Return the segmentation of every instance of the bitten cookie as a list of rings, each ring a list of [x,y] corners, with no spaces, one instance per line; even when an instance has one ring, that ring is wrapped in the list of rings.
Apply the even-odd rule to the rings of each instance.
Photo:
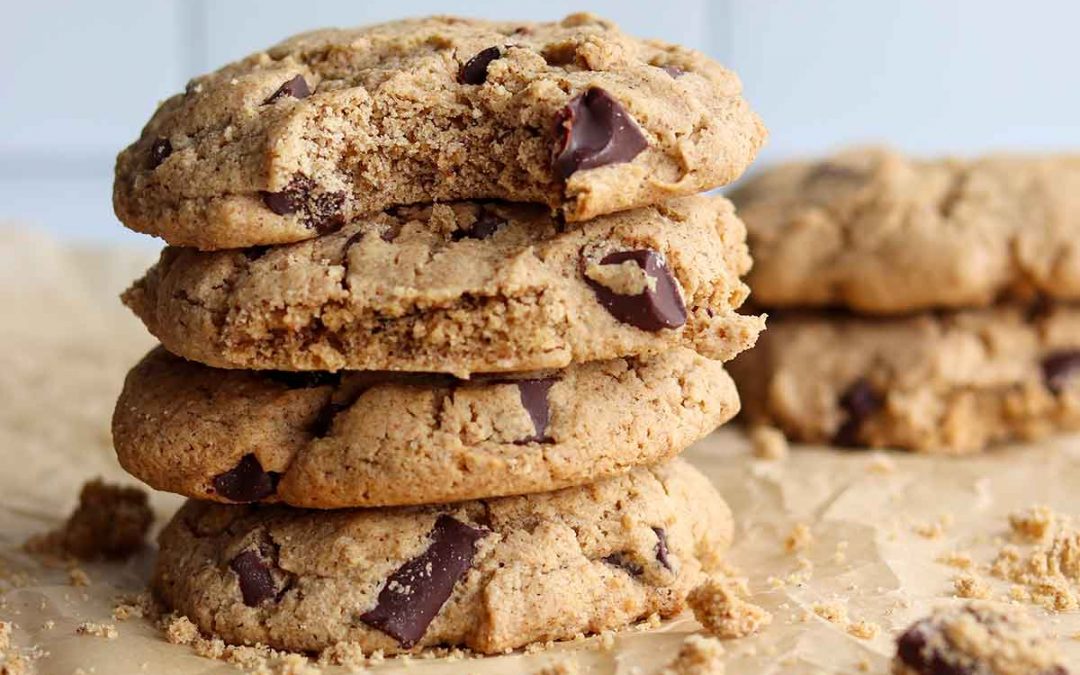
[[[986,603],[972,603],[964,605],[939,609],[914,624],[899,637],[892,669],[894,675],[1068,675],[1059,647],[1030,618],[1017,608],[1002,608]]]
[[[337,232],[296,244],[267,248],[213,252],[167,247],[157,265],[124,294],[124,300],[170,352],[216,367],[289,370],[395,370],[457,373],[523,371],[565,367],[571,363],[656,353],[679,346],[688,346],[711,359],[726,360],[753,344],[763,319],[735,314],[749,292],[739,277],[750,268],[743,226],[723,197],[694,196],[566,227],[543,207],[497,203],[467,203],[402,208],[353,222]]]
[[[621,627],[655,613],[668,617],[684,609],[686,595],[705,573],[717,568],[733,532],[729,509],[703,475],[678,459],[581,487],[528,496],[466,502],[447,506],[314,512],[282,507],[234,506],[191,501],[181,509],[160,536],[160,554],[152,585],[168,606],[188,616],[201,629],[230,643],[259,644],[295,651],[318,651],[346,641],[370,652],[400,653],[432,645],[464,646],[481,653],[495,653],[532,643]]]
[[[1055,430],[1080,429],[1080,308],[1063,307],[1024,308],[1006,307],[892,319],[875,319],[836,315],[773,315],[758,347],[729,366],[738,386],[749,421],[773,423],[795,440],[849,446],[892,446],[930,452],[961,453],[976,451],[996,441],[1037,438]]]
[[[361,372],[296,373],[219,370],[186,361],[158,347],[130,372],[113,417],[113,441],[124,469],[157,489],[220,502],[279,501],[299,507],[328,508],[435,503],[546,491],[584,483],[671,457],[733,416],[739,408],[735,386],[720,364],[681,348],[646,360],[622,359],[570,366],[566,370],[460,381],[448,376]]]
[[[766,308],[825,306],[843,307],[859,313],[892,314],[935,308],[984,307],[1002,298],[1029,299],[1034,295],[1061,300],[1080,300],[1080,155],[1038,156],[995,156],[971,160],[913,160],[887,150],[855,150],[820,162],[791,164],[764,171],[731,195],[748,227],[755,267],[749,281],[756,302]]]
[[[399,204],[491,198],[545,204],[578,221],[716,187],[736,179],[754,158],[767,133],[742,96],[737,76],[702,54],[673,45],[630,38],[599,17],[577,13],[557,23],[500,23],[444,17],[408,20],[349,30],[323,30],[303,34],[190,82],[186,91],[163,102],[136,142],[119,155],[113,199],[117,215],[129,228],[162,237],[170,244],[215,249],[296,242],[333,230],[352,219]]]

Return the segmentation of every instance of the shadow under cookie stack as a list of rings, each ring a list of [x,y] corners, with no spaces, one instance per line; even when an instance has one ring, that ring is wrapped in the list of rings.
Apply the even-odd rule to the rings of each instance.
[[[817,162],[800,162],[772,168],[746,182],[732,197],[747,224],[755,268],[749,279],[756,305],[769,311],[769,329],[756,349],[736,361],[732,369],[751,421],[775,425],[794,440],[852,447],[881,446],[940,453],[972,453],[996,443],[1042,437],[1052,432],[1080,429],[1080,163],[1080,156],[999,155],[973,159],[915,160],[886,149],[860,149]]]
[[[722,363],[753,344],[764,321],[735,313],[747,296],[745,231],[727,200],[694,194],[734,180],[753,159],[766,134],[730,72],[695,51],[626,36],[596,16],[576,15],[552,24],[493,23],[441,18],[304,34],[201,78],[162,104],[137,141],[118,158],[114,203],[123,223],[169,242],[156,265],[123,296],[161,344],[130,372],[114,415],[114,442],[123,467],[153,487],[191,497],[161,534],[153,589],[166,605],[227,642],[314,653],[343,643],[389,655],[441,644],[494,653],[542,641],[622,627],[655,614],[666,617],[683,610],[687,593],[719,564],[732,536],[731,514],[705,477],[674,456],[738,412],[738,397]]]

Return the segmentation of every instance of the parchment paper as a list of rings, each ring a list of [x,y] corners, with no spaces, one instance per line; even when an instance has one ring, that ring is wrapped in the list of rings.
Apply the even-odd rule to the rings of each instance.
[[[945,552],[968,551],[978,564],[989,562],[1006,532],[1008,512],[1041,502],[1063,513],[1080,514],[1080,437],[1061,437],[1038,445],[1007,448],[984,456],[957,459],[799,448],[783,461],[756,460],[739,430],[728,427],[686,452],[714,481],[737,515],[738,533],[730,559],[749,579],[757,602],[775,614],[773,623],[758,636],[727,642],[727,673],[796,673],[887,672],[896,633],[937,604],[950,602],[956,570],[935,560]],[[0,228],[0,559],[1,619],[15,622],[15,646],[47,654],[34,661],[39,673],[211,673],[238,672],[234,666],[196,656],[186,647],[170,645],[145,619],[112,620],[115,596],[144,589],[153,557],[152,549],[123,564],[85,564],[92,583],[84,588],[70,586],[66,570],[46,568],[18,548],[28,536],[56,527],[74,505],[80,485],[93,476],[133,483],[118,467],[110,448],[109,418],[125,372],[154,343],[115,296],[154,259],[154,251],[78,250],[39,235]],[[559,645],[548,651],[451,662],[415,659],[407,666],[390,658],[375,672],[448,673],[531,673],[550,663],[572,660],[591,673],[652,673],[674,655],[684,635],[698,627],[690,617],[650,630],[619,633],[613,650],[601,650],[597,639]],[[1060,642],[1071,663],[1080,663],[1080,613],[1051,615],[1032,607],[1031,611]],[[866,620],[882,628],[875,638],[861,639],[812,613],[814,603],[840,603],[853,621]],[[785,551],[784,539],[797,522],[809,525],[814,542],[800,555]],[[75,635],[81,621],[115,623],[117,639]],[[173,495],[152,496],[160,526],[181,501]],[[768,578],[784,579],[800,569],[799,555],[813,563],[808,580],[779,586]],[[1008,584],[988,578],[998,598],[1007,595]],[[928,536],[938,522],[941,536]]]

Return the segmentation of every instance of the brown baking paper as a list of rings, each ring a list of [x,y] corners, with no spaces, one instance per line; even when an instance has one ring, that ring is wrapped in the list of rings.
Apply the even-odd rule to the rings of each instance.
[[[936,605],[950,602],[957,570],[936,560],[948,551],[967,551],[979,565],[990,562],[1007,534],[1007,513],[1041,502],[1063,513],[1080,515],[1080,437],[1067,437],[960,459],[798,448],[782,461],[756,460],[738,429],[723,429],[688,451],[687,456],[710,476],[735,511],[739,531],[729,560],[749,579],[755,601],[773,613],[773,623],[756,636],[726,642],[728,674],[887,672],[896,633]],[[152,561],[151,549],[124,564],[83,564],[90,586],[72,587],[65,568],[48,568],[19,549],[29,536],[57,527],[73,506],[82,482],[96,476],[131,483],[117,465],[110,446],[109,418],[125,372],[154,343],[115,296],[155,258],[152,251],[78,250],[40,236],[0,229],[0,460],[0,587],[3,591],[0,618],[16,623],[13,640],[19,651],[36,653],[36,672],[61,674],[232,673],[236,666],[196,656],[189,647],[170,645],[146,619],[114,620],[111,615],[117,595],[144,590]],[[446,673],[530,673],[555,662],[574,661],[589,673],[651,673],[671,659],[685,635],[698,628],[692,618],[683,618],[654,629],[621,631],[609,650],[596,638],[561,644],[542,652],[452,661],[414,658],[407,664],[390,658],[373,672]],[[1080,613],[1049,614],[1033,606],[1030,611],[1060,643],[1069,663],[1080,663]],[[864,621],[881,628],[876,636],[865,640],[813,613],[814,604],[843,607],[850,622]],[[804,551],[788,552],[783,541],[798,523],[809,525],[813,540]],[[76,635],[76,626],[85,621],[116,625],[116,639]],[[156,494],[152,499],[159,527],[181,501],[176,496]],[[1006,597],[1010,586],[983,573],[998,599]]]

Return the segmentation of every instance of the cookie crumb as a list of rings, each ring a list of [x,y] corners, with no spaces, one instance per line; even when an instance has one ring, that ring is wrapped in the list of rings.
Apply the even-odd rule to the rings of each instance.
[[[895,473],[897,467],[895,461],[883,453],[876,451],[866,467],[868,472],[880,475],[887,475]]]
[[[1010,527],[1013,534],[1020,538],[1030,540],[1040,540],[1047,536],[1053,528],[1057,520],[1056,515],[1050,508],[1044,505],[1034,505],[1023,510],[1014,512],[1008,516]]]
[[[575,662],[568,659],[547,665],[536,671],[534,675],[578,675],[581,671]]]
[[[688,636],[683,642],[675,659],[660,671],[660,675],[724,675],[725,670],[724,661],[724,647],[718,639],[694,634]]]
[[[988,599],[992,596],[990,587],[985,580],[974,574],[968,573],[958,575],[954,579],[954,593],[956,597],[970,599]]]
[[[115,621],[124,621],[133,618],[153,618],[160,612],[152,596],[148,591],[137,594],[120,596],[115,600],[112,615]]]
[[[118,632],[115,626],[111,624],[88,622],[83,622],[78,625],[75,630],[76,634],[102,638],[111,640],[118,638]]]
[[[98,479],[85,483],[81,490],[78,505],[60,529],[32,537],[23,546],[28,552],[65,559],[70,558],[86,560],[127,558],[145,545],[145,538],[153,519],[146,492],[138,488],[107,484]]]
[[[848,634],[860,639],[869,640],[873,639],[879,634],[881,629],[879,625],[875,623],[861,619],[849,623],[846,629]]]
[[[823,619],[838,626],[847,627],[848,623],[848,615],[846,607],[838,602],[830,602],[828,603],[814,603],[811,607],[814,614]]]
[[[73,566],[68,571],[69,584],[74,587],[85,587],[90,585],[90,579],[87,573],[79,567]]]
[[[687,602],[697,619],[709,633],[722,638],[740,638],[756,633],[771,622],[772,616],[768,611],[742,598],[747,594],[745,586],[727,579],[709,577],[701,584],[692,590],[687,598]]]
[[[788,553],[794,553],[804,551],[812,545],[814,539],[809,526],[804,523],[798,523],[792,529],[785,539],[784,543],[785,549]]]
[[[939,563],[963,570],[971,570],[974,566],[974,562],[970,554],[962,552],[951,551],[941,555],[936,559]]]
[[[754,456],[761,459],[776,461],[788,458],[790,448],[786,437],[780,430],[774,427],[765,425],[757,425],[752,428],[749,433]]]

